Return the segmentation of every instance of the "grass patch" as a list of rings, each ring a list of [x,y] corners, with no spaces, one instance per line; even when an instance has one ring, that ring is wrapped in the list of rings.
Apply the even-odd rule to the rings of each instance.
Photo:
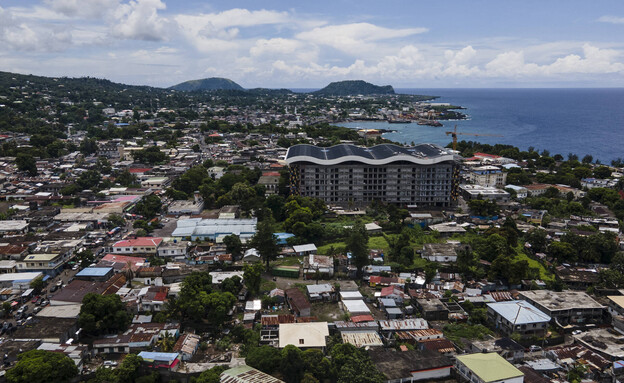
[[[486,327],[482,325],[472,325],[461,323],[453,323],[444,326],[443,331],[445,337],[450,340],[463,347],[463,343],[462,340],[473,340],[477,339],[482,340],[487,336],[493,334],[491,330]]]
[[[372,237],[369,237],[368,246],[369,249],[380,249],[386,254],[389,252],[390,246],[386,240],[383,236],[376,236]],[[337,250],[346,248],[345,242],[335,242],[326,244],[318,247],[317,252],[320,254],[327,254],[332,246]]]
[[[343,319],[344,314],[337,303],[333,302],[319,302],[317,303],[312,303],[311,308],[311,315],[316,317],[320,321],[334,322],[335,320],[339,320]]]
[[[301,265],[303,260],[303,256],[292,256],[294,257],[289,257],[279,258],[274,261],[270,262],[272,267],[279,266],[299,266]]]
[[[548,271],[542,263],[528,256],[521,248],[516,248],[516,255],[515,259],[520,261],[522,260],[526,260],[530,267],[539,269],[540,279],[546,282],[553,282],[554,278],[553,274]]]
[[[277,285],[274,281],[270,280],[263,279],[261,283],[260,290],[265,292],[269,292],[277,287]]]

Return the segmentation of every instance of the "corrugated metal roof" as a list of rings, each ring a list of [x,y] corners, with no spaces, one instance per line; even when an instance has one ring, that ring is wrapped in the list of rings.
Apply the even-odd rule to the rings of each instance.
[[[526,301],[510,301],[508,302],[487,303],[488,307],[493,310],[512,324],[517,325],[536,323],[549,322],[552,318],[547,315]]]

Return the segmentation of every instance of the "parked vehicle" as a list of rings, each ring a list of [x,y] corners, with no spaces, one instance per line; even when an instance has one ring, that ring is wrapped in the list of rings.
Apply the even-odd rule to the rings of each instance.
[[[535,345],[531,345],[529,348],[529,351],[532,352],[540,351],[543,349],[539,346]]]

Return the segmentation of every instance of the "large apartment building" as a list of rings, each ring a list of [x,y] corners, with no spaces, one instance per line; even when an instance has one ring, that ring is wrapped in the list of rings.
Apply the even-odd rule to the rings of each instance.
[[[290,147],[287,152],[285,161],[289,165],[291,176],[291,191],[295,194],[323,199],[326,203],[341,206],[364,206],[374,201],[404,205],[414,205],[432,207],[447,207],[453,204],[457,194],[457,184],[459,173],[454,155],[448,150],[433,144],[422,144],[412,147],[402,147],[391,144],[383,144],[368,148],[345,144],[325,148],[305,144]]]

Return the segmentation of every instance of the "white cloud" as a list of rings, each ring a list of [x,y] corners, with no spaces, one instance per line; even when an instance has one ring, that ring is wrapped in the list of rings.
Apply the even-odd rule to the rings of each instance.
[[[68,17],[75,18],[99,18],[103,17],[118,7],[120,3],[120,0],[45,0],[44,3],[48,5],[53,11]]]
[[[170,37],[168,32],[171,32],[169,28],[169,22],[165,18],[158,16],[158,10],[164,10],[166,7],[165,3],[160,0],[131,0],[129,3],[120,5],[114,12],[116,23],[112,27],[112,34],[120,38],[151,41],[161,41],[166,40]]]
[[[610,16],[603,16],[598,19],[599,22],[601,22],[616,24],[624,24],[624,17]]]
[[[301,32],[296,35],[298,39],[311,42],[316,44],[329,46],[335,49],[352,54],[372,49],[371,43],[384,40],[404,38],[410,36],[426,32],[427,28],[410,28],[394,29],[382,27],[369,23],[350,23],[352,24],[333,25],[318,27],[308,31]]]
[[[298,50],[302,48],[304,44],[298,40],[281,38],[273,38],[271,39],[261,39],[257,40],[254,46],[250,50],[250,55],[253,56],[271,55],[278,54],[295,54]]]
[[[29,51],[45,51],[50,52],[63,50],[71,44],[72,35],[65,27],[56,25],[39,25],[35,23],[30,24],[15,16],[10,9],[4,9],[0,6],[0,43],[0,50]]]

